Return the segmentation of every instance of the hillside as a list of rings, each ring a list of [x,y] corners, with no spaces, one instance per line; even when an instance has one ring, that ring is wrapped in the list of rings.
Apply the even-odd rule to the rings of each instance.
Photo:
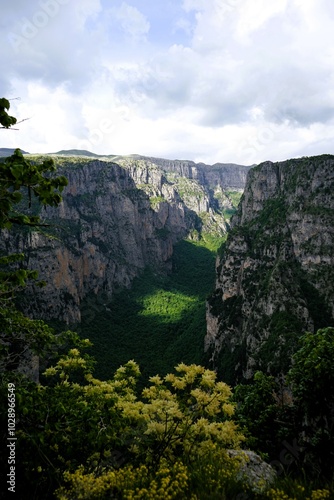
[[[230,383],[252,376],[255,370],[260,369],[276,374],[286,372],[291,362],[291,356],[297,348],[299,335],[306,331],[314,332],[320,328],[334,324],[334,157],[329,155],[277,162],[266,162],[252,169],[249,173],[245,189],[236,215],[232,218],[231,229],[226,244],[221,248],[216,270],[216,290],[207,303],[207,321],[206,352],[212,366],[219,370],[221,376]]]
[[[12,155],[15,149],[11,148],[0,148],[0,157],[4,157],[2,158],[8,157]],[[21,150],[22,153],[25,154],[30,154],[25,151]]]

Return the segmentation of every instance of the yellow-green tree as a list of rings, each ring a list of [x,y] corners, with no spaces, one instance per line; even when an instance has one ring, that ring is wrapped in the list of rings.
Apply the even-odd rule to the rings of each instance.
[[[61,358],[55,366],[48,368],[45,374],[50,382],[37,386],[30,385],[20,391],[22,397],[20,430],[18,435],[23,454],[23,465],[27,471],[26,481],[39,485],[39,492],[48,493],[47,485],[52,485],[53,490],[59,485],[58,498],[98,498],[114,494],[116,498],[136,498],[135,489],[156,492],[154,498],[161,498],[161,488],[169,490],[164,498],[178,498],[196,486],[224,491],[228,482],[238,469],[238,459],[231,459],[225,451],[230,448],[239,448],[244,438],[233,421],[234,408],[230,401],[231,391],[227,385],[216,380],[216,374],[200,366],[179,364],[176,368],[176,373],[161,378],[157,376],[151,378],[150,383],[139,396],[135,386],[141,371],[133,360],[117,370],[112,380],[102,381],[93,377],[89,363],[80,354],[79,350],[75,348]]]

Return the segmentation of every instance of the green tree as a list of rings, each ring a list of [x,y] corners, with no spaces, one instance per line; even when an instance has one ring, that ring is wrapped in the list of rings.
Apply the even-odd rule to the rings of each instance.
[[[49,175],[57,170],[52,158],[46,159],[39,163],[34,163],[25,158],[20,150],[16,149],[13,155],[7,158],[0,165],[0,228],[5,228],[10,229],[13,224],[21,224],[35,227],[42,224],[40,216],[27,213],[27,209],[31,209],[32,197],[36,198],[39,204],[43,206],[57,206],[61,200],[61,193],[63,189],[67,184],[67,180],[64,176],[52,177]],[[27,201],[26,211],[17,209],[24,197]]]
[[[20,150],[16,148],[15,153],[0,163],[0,231],[11,231],[13,226],[36,228],[45,224],[41,219],[40,215],[34,215],[31,210],[32,203],[36,201],[40,206],[57,206],[61,200],[61,192],[67,184],[67,179],[63,176],[55,176],[56,168],[52,159],[47,159],[38,163],[34,163],[25,158]],[[0,369],[12,371],[17,369],[31,354],[41,355],[53,337],[53,332],[45,323],[27,318],[15,307],[15,296],[27,285],[28,281],[37,279],[37,272],[23,268],[22,262],[24,257],[23,253],[15,254],[8,254],[3,248],[0,253]],[[0,102],[0,123],[3,128],[9,128],[16,123],[16,119],[8,114],[10,105],[8,99],[2,98]]]
[[[151,377],[149,386],[142,391],[141,397],[137,394],[136,386],[140,373],[138,365],[132,360],[117,370],[111,381],[101,381],[93,377],[89,368],[77,349],[73,349],[45,372],[52,379],[52,383],[38,389],[39,397],[31,398],[23,423],[22,448],[28,450],[25,459],[35,471],[38,480],[38,471],[45,484],[53,479],[53,484],[67,482],[59,489],[59,498],[135,498],[135,489],[143,487],[143,495],[137,498],[184,498],[190,487],[223,493],[231,477],[236,474],[241,459],[231,459],[225,451],[230,448],[238,449],[244,438],[233,421],[234,407],[230,400],[232,391],[225,383],[217,381],[215,373],[197,365],[178,364],[175,374]],[[86,381],[81,384],[73,381],[73,376],[79,369],[85,373]],[[31,449],[35,449],[35,463],[31,466]],[[169,493],[163,490],[164,484]]]
[[[279,386],[273,377],[258,371],[255,374],[251,383],[237,385],[234,391],[233,399],[236,403],[236,420],[245,430],[248,440],[249,446],[259,452],[271,456],[275,456],[277,445],[277,433],[278,427],[276,420],[278,411],[277,394],[279,390]]]
[[[260,372],[255,373],[253,382],[235,387],[233,399],[236,403],[235,421],[240,424],[248,439],[247,444],[253,449],[268,456],[269,460],[277,461],[283,456],[282,469],[299,478],[304,472],[310,480],[319,480],[323,483],[334,480],[333,473],[334,465],[334,327],[319,329],[316,333],[306,333],[299,340],[300,346],[293,358],[293,363],[285,380],[281,382]],[[287,458],[285,451],[294,448],[293,455]]]
[[[10,103],[7,99],[3,97],[4,98],[0,98],[0,123],[1,127],[0,128],[4,128],[7,129],[11,127],[17,123],[17,119],[15,117],[8,115],[8,111],[10,107]]]
[[[24,290],[30,280],[37,280],[37,271],[25,269],[22,264],[23,254],[9,254],[3,246],[0,253],[0,403],[1,438],[6,442],[8,384],[16,385],[17,408],[20,412],[18,422],[22,422],[32,400],[39,401],[40,388],[29,379],[39,379],[39,360],[59,358],[59,353],[70,346],[86,344],[74,332],[65,332],[56,336],[51,328],[42,321],[26,317],[16,306],[17,294]],[[51,158],[36,163],[28,160],[23,156],[20,150],[16,149],[13,155],[0,162],[0,232],[13,232],[14,226],[19,230],[25,228],[33,230],[45,224],[40,215],[32,213],[32,205],[45,206],[57,206],[61,200],[61,193],[68,180],[62,176],[56,176],[56,168]],[[0,125],[4,128],[9,128],[16,123],[16,119],[8,115],[9,101],[3,98],[0,101]],[[6,446],[2,446],[0,452],[3,463],[7,463]],[[7,484],[6,469],[2,469],[4,476],[3,484]],[[18,474],[24,471],[18,464]],[[36,435],[36,430],[31,430],[32,435]],[[44,438],[40,433],[40,439]],[[48,407],[44,405],[44,410]]]
[[[300,416],[299,427],[302,441],[305,448],[305,465],[307,469],[320,476],[324,474],[333,480],[334,460],[334,332],[334,327],[319,329],[315,334],[307,333],[300,338],[301,347],[293,357],[293,364],[287,376],[292,388],[294,399],[294,404],[298,407]]]
[[[40,215],[32,215],[31,210],[32,201],[36,200],[40,206],[57,206],[61,200],[61,192],[67,184],[67,180],[64,176],[52,177],[52,174],[57,170],[52,159],[48,159],[36,164],[26,159],[18,148],[14,154],[0,163],[0,230],[9,230],[14,226],[26,226],[33,228],[46,225],[41,219]],[[8,306],[8,300],[24,286],[28,280],[37,278],[37,272],[25,269],[21,266],[13,272],[13,266],[16,262],[17,267],[24,257],[23,253],[0,255],[0,305]]]

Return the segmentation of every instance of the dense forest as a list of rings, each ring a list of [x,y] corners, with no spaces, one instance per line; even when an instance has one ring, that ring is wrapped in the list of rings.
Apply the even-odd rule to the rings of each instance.
[[[316,500],[333,498],[334,442],[334,328],[329,326],[301,336],[292,363],[284,377],[276,377],[258,370],[250,380],[232,387],[209,368],[200,347],[204,337],[205,299],[214,278],[214,264],[217,241],[204,240],[196,242],[183,241],[176,245],[173,258],[174,275],[152,276],[152,270],[146,269],[142,281],[138,277],[130,291],[120,291],[106,309],[104,303],[88,296],[81,309],[94,312],[78,328],[78,332],[56,328],[39,319],[31,319],[20,310],[20,303],[30,283],[43,287],[35,271],[23,268],[24,254],[3,253],[0,258],[1,412],[1,466],[3,496],[12,494],[21,499],[193,499],[277,499]],[[18,228],[48,231],[48,226],[41,216],[32,214],[31,205],[37,202],[43,206],[58,206],[68,180],[59,175],[52,159],[30,160],[18,150],[0,162],[0,229],[7,234]],[[118,317],[113,316],[114,334],[124,338],[123,349],[107,352],[104,340],[114,306]],[[144,342],[149,346],[146,358],[127,360],[125,347],[128,342]],[[0,123],[5,129],[15,124],[16,119],[9,115],[9,101],[3,98],[0,102]],[[138,338],[134,340],[130,334],[136,322]],[[176,342],[169,343],[171,335],[177,336]]]

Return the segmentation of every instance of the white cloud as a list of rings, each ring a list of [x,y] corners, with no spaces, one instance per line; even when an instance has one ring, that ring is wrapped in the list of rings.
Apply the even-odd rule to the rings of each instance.
[[[276,16],[281,14],[285,14],[288,0],[277,0],[274,2],[269,2],[266,0],[244,0],[242,3],[238,1],[238,17],[236,25],[236,35],[242,41],[246,41],[251,34],[258,30]]]
[[[42,2],[60,2],[60,0],[34,0],[27,2],[16,0],[5,5],[2,9],[0,51],[1,66],[8,69],[0,75],[1,88],[7,97],[20,96],[21,102],[12,101],[17,117],[33,116],[31,120],[21,124],[19,132],[2,132],[3,146],[19,142],[23,149],[45,152],[85,144],[98,153],[136,153],[193,159],[208,162],[221,161],[256,162],[266,159],[279,160],[290,156],[334,151],[330,138],[334,135],[334,78],[332,36],[334,25],[334,5],[331,0],[223,0],[173,0],[163,5],[166,21],[170,24],[161,31],[161,19],[156,6],[144,0],[129,1],[85,0],[81,2],[62,0],[56,13],[30,37],[25,37],[17,52],[8,37],[11,32],[22,37],[22,18],[36,25],[36,15],[42,8]]]
[[[135,7],[123,2],[119,8],[112,9],[112,13],[114,14],[115,18],[120,24],[125,34],[138,41],[141,39],[145,38],[150,28],[150,24],[144,15]]]

